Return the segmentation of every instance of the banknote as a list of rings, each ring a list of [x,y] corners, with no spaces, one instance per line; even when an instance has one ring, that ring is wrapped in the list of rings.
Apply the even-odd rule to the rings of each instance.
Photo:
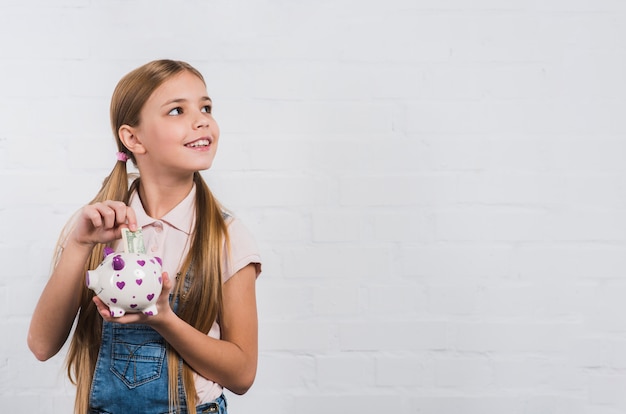
[[[123,245],[125,253],[139,253],[144,254],[146,252],[141,228],[135,231],[131,231],[127,228],[123,228],[122,231]]]

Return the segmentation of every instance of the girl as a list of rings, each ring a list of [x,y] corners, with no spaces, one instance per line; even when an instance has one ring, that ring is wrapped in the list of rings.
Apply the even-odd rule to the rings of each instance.
[[[77,388],[75,413],[131,414],[226,412],[226,402],[222,393],[223,387],[237,394],[244,394],[254,382],[257,364],[257,321],[255,283],[260,271],[260,257],[254,240],[242,224],[224,211],[213,196],[199,172],[210,167],[217,149],[219,129],[211,113],[212,102],[207,93],[203,76],[188,63],[159,59],[139,67],[121,79],[112,96],[110,114],[118,149],[116,164],[95,198],[69,221],[61,236],[54,269],[35,309],[28,335],[28,345],[38,359],[44,361],[57,354],[67,339],[77,319],[68,354],[68,375]],[[153,316],[134,313],[112,319],[108,307],[85,286],[85,271],[94,268],[102,261],[104,246],[120,250],[121,229],[126,227],[133,231],[141,227],[147,253],[163,258],[163,289],[157,302],[158,314]],[[130,186],[126,166],[128,158],[138,167],[139,175]]]

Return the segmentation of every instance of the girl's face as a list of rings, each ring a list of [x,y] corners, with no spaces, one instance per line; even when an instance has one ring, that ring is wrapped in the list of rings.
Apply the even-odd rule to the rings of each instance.
[[[219,136],[219,128],[211,113],[212,103],[207,93],[205,84],[195,74],[185,71],[167,80],[154,91],[141,110],[139,126],[133,128],[136,138],[141,144],[141,151],[135,154],[139,169],[167,174],[185,174],[210,168],[216,153]]]

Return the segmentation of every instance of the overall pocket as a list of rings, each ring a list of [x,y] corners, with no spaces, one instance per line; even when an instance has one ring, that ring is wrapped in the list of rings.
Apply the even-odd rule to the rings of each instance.
[[[163,338],[151,328],[145,325],[126,325],[116,324],[113,328],[113,336],[111,346],[111,371],[130,388],[134,388],[160,378],[165,358],[165,344]]]

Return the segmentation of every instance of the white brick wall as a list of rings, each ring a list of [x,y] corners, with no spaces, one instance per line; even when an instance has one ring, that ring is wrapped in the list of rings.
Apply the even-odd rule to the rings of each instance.
[[[217,161],[206,177],[221,200],[245,220],[261,244],[265,270],[258,283],[260,322],[260,362],[256,384],[245,397],[230,397],[231,413],[259,413],[608,414],[626,413],[626,24],[626,3],[614,0],[476,1],[448,0],[187,1],[1,0],[0,5],[0,237],[0,406],[3,412],[69,412],[74,394],[63,373],[63,353],[42,365],[27,350],[25,336],[33,306],[48,275],[52,247],[67,216],[91,197],[114,162],[114,145],[108,128],[107,107],[114,84],[125,72],[149,60],[165,57],[187,60],[205,73],[223,134]]]

